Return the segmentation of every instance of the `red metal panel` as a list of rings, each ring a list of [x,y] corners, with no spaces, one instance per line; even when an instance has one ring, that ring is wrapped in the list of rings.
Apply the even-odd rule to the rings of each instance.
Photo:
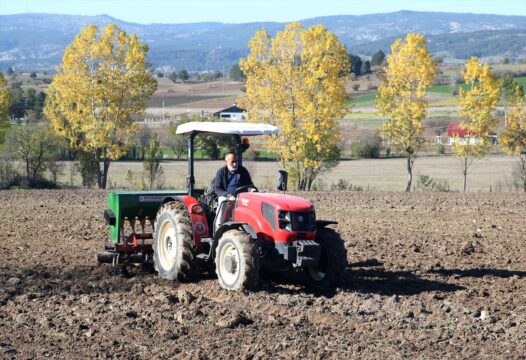
[[[205,212],[198,214],[194,212],[194,207],[200,206],[198,202],[194,197],[186,195],[187,196],[178,196],[185,204],[187,208],[191,218],[193,235],[196,247],[201,247],[201,238],[209,236],[209,230]]]

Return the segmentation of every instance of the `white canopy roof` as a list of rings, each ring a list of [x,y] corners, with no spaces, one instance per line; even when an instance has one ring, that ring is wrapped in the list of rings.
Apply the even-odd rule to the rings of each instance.
[[[279,134],[279,129],[275,126],[267,124],[246,123],[232,122],[189,122],[180,125],[177,127],[176,134],[188,134],[197,131],[205,133],[222,134],[248,136]]]

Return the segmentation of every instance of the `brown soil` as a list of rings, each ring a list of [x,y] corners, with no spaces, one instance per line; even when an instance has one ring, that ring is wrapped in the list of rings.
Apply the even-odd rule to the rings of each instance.
[[[94,255],[108,234],[101,215],[106,205],[106,192],[83,190],[0,192],[0,232],[2,236],[0,270],[0,358],[181,358],[284,358],[288,359],[409,358],[526,358],[526,198],[525,194],[391,193],[305,193],[316,205],[318,218],[338,220],[336,228],[345,240],[350,264],[342,287],[326,293],[311,293],[291,276],[265,275],[258,291],[248,293],[223,291],[213,277],[205,274],[198,283],[182,284],[162,280],[145,269],[129,266],[95,265]]]

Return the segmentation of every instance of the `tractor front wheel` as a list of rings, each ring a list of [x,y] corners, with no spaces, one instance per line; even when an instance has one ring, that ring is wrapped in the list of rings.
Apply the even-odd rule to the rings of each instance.
[[[305,273],[308,285],[312,287],[320,289],[333,287],[339,285],[344,278],[347,264],[347,252],[345,248],[344,243],[338,233],[331,229],[325,228],[320,228],[317,233],[316,242],[320,244],[321,250],[320,259],[318,265],[305,268]]]
[[[216,250],[216,272],[220,286],[228,290],[234,290],[253,289],[257,286],[259,279],[260,259],[258,246],[245,232],[234,229],[225,232],[219,240]]]
[[[164,204],[159,210],[157,214],[155,228],[153,235],[154,264],[156,270],[162,278],[170,280],[189,281],[195,278],[197,274],[197,266],[195,254],[195,249],[190,218],[184,205],[175,201]]]

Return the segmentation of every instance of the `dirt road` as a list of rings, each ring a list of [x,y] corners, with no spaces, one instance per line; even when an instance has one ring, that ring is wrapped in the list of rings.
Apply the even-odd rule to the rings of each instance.
[[[250,293],[233,293],[221,290],[213,276],[205,274],[198,283],[180,284],[162,280],[142,268],[97,266],[93,259],[107,233],[102,217],[106,202],[106,192],[85,190],[60,190],[56,191],[0,191],[0,251],[0,358],[100,358],[113,357],[137,359],[173,358],[204,359],[239,358],[253,359],[276,358],[292,359],[359,358],[487,358],[526,359],[526,196],[522,194],[394,193],[304,193],[316,205],[318,218],[338,220],[336,228],[345,240],[350,264],[342,287],[323,294],[309,292],[293,278],[266,274],[258,291]]]

